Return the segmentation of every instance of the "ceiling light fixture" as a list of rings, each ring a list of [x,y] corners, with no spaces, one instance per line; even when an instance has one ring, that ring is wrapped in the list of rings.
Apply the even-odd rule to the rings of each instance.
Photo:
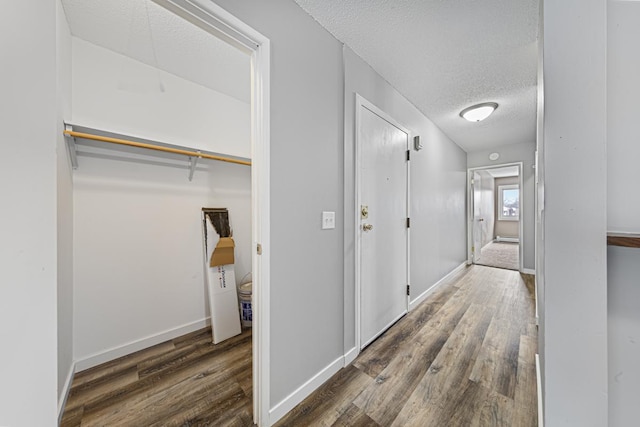
[[[498,104],[494,102],[487,102],[468,107],[460,112],[460,116],[467,120],[471,122],[478,122],[483,120],[493,113],[493,112],[498,106]]]

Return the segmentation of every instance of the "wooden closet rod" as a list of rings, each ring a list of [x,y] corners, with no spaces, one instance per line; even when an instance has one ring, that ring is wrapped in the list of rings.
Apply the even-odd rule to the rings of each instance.
[[[607,236],[607,241],[608,245],[615,246],[619,246],[633,248],[640,248],[640,233],[621,233],[609,232]]]
[[[63,134],[74,137],[98,141],[130,146],[149,149],[183,155],[192,157],[209,159],[250,166],[251,165],[250,161],[241,160],[203,153],[199,152],[173,148],[160,146],[148,143],[144,143],[121,139],[90,134],[88,133],[78,132],[70,130],[65,130]]]

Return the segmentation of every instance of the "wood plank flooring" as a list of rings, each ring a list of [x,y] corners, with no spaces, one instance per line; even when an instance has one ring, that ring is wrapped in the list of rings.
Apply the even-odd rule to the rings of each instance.
[[[206,328],[76,374],[64,411],[61,426],[252,426],[251,329],[246,330],[240,335],[216,345],[212,344],[210,328]]]
[[[340,371],[276,424],[284,426],[537,426],[537,413],[535,363],[537,329],[535,325],[533,277],[512,271],[472,265],[441,286],[422,304],[365,349],[353,363]],[[77,374],[63,416],[61,426],[252,426],[251,330],[218,345],[211,344],[210,329],[204,329]]]
[[[428,300],[402,319],[362,352],[354,363],[339,372],[278,422],[276,426],[448,426],[497,426],[522,427],[537,426],[537,405],[535,359],[537,344],[537,328],[535,324],[534,277],[513,271],[480,266],[471,266],[436,291]]]

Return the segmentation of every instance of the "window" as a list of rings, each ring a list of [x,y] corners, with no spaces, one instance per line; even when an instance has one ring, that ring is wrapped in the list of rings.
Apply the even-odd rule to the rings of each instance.
[[[498,220],[504,220],[519,221],[519,188],[517,184],[510,185],[498,185],[499,203],[498,210],[499,216]]]

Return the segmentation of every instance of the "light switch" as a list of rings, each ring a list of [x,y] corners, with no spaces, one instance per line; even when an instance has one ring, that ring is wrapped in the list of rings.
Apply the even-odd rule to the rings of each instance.
[[[335,229],[335,212],[322,211],[322,229]]]

